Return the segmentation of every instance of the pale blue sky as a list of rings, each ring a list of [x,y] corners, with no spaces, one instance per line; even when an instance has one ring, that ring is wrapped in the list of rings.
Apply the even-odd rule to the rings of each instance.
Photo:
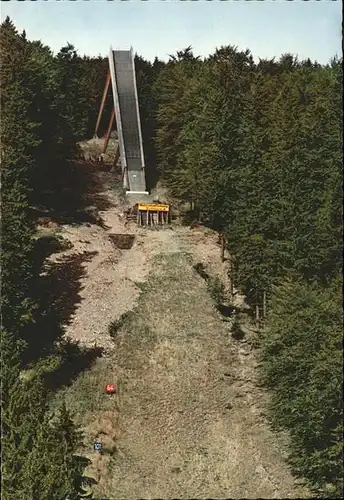
[[[325,63],[336,54],[341,55],[341,42],[342,2],[327,0],[305,2],[301,0],[230,1],[191,1],[169,0],[128,1],[80,0],[73,2],[66,0],[34,1],[17,2],[13,0],[7,3],[1,2],[1,20],[9,15],[19,30],[25,29],[29,39],[41,40],[56,52],[68,41],[76,47],[80,55],[107,55],[110,44],[115,48],[127,49],[132,45],[137,53],[152,61],[156,55],[165,61],[169,55],[192,44],[195,54],[203,57],[213,53],[216,47],[229,44],[236,45],[240,49],[249,48],[255,58],[279,57],[283,53],[290,52],[304,59],[308,57],[321,63]]]

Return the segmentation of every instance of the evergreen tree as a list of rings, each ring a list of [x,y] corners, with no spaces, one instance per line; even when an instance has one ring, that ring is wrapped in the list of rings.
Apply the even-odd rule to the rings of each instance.
[[[342,373],[343,364],[342,355],[342,333],[343,315],[341,301],[341,280],[335,279],[328,288],[305,284],[301,279],[288,281],[274,291],[269,327],[264,334],[262,346],[263,373],[265,382],[272,392],[272,413],[275,423],[289,430],[292,440],[292,463],[312,484],[325,490],[325,494],[338,499],[343,495],[343,444],[342,440],[343,426]]]
[[[32,249],[31,239],[33,230],[28,214],[29,176],[34,165],[33,152],[40,142],[35,133],[38,124],[30,119],[29,112],[33,96],[30,90],[25,87],[26,76],[25,63],[26,42],[17,32],[11,20],[7,17],[0,29],[1,71],[1,107],[2,111],[1,128],[1,148],[2,160],[1,173],[2,197],[2,325],[5,329],[25,341],[25,326],[32,321],[34,305],[30,299],[30,285],[32,281],[33,272],[30,257]]]
[[[185,113],[183,97],[187,86],[188,80],[199,63],[198,59],[193,56],[189,49],[180,52],[175,59],[171,59],[165,67],[160,73],[154,85],[153,94],[158,103],[157,118],[157,127],[156,144],[158,155],[158,169],[162,178],[168,182],[168,179],[176,165],[178,154],[181,148],[178,144],[178,138],[182,127],[185,122]]]
[[[63,141],[77,141],[82,139],[85,135],[87,128],[87,100],[81,84],[82,72],[82,62],[73,45],[68,43],[64,48],[63,46],[57,55],[58,71],[58,81],[59,95],[57,100],[57,104],[60,114],[63,118],[63,125],[64,129],[60,131]]]
[[[2,483],[3,499],[10,500],[20,498],[24,500],[53,498],[58,499],[77,499],[82,486],[84,468],[90,461],[74,454],[82,442],[82,437],[75,427],[64,405],[59,417],[52,420],[49,410],[46,390],[39,377],[25,378],[20,376],[18,359],[15,355],[15,343],[12,338],[4,332],[2,340],[2,346],[5,350],[2,402]],[[8,355],[12,349],[12,356]]]
[[[29,360],[33,342],[37,345],[38,332],[33,329],[37,304],[32,297],[32,288],[35,278],[32,251],[33,226],[28,213],[30,190],[34,185],[34,172],[43,156],[42,151],[43,138],[49,141],[49,134],[43,137],[42,124],[50,105],[50,99],[44,86],[51,76],[51,53],[39,43],[33,44],[27,41],[25,34],[19,35],[10,19],[6,18],[0,29],[1,81],[1,100],[2,118],[1,122],[2,240],[2,314],[1,337],[2,369],[2,492],[5,499],[16,499],[77,498],[85,462],[74,456],[79,437],[64,409],[56,426],[51,426],[48,408],[48,394],[34,367],[30,372],[22,372],[25,362]],[[32,68],[30,63],[36,61],[36,67]]]
[[[135,55],[135,66],[136,80],[140,113],[140,117],[143,145],[145,158],[146,178],[148,189],[151,189],[155,184],[157,179],[156,158],[156,152],[154,140],[156,128],[156,101],[153,95],[153,86],[157,76],[157,70],[158,60],[155,64],[155,71],[151,62],[145,61],[141,56]]]

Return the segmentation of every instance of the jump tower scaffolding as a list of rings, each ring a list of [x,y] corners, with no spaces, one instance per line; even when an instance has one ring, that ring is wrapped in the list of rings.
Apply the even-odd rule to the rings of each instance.
[[[127,194],[148,194],[146,186],[144,156],[139,109],[136,81],[134,57],[133,49],[127,50],[114,50],[110,46],[109,57],[109,68],[102,99],[95,130],[96,137],[109,88],[111,82],[114,103],[103,151],[104,153],[107,147],[114,120],[116,118],[119,146],[119,153],[121,161],[122,175],[123,185]]]

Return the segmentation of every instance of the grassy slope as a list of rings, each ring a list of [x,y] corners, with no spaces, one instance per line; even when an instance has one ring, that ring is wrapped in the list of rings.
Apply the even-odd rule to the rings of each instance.
[[[142,288],[142,292],[137,308],[127,315],[123,324],[115,335],[115,351],[111,358],[98,360],[91,369],[79,377],[72,386],[59,393],[59,398],[65,397],[69,407],[73,409],[87,433],[85,453],[94,460],[89,472],[98,482],[94,489],[96,495],[108,498],[191,498],[222,497],[281,498],[303,496],[304,492],[294,490],[293,481],[274,443],[275,437],[251,410],[252,398],[246,398],[245,386],[232,380],[240,380],[240,369],[226,325],[220,321],[204,281],[193,269],[191,257],[181,251],[174,240],[174,252],[156,256],[154,272]],[[119,397],[109,398],[104,392],[105,383],[114,381],[119,385]],[[91,450],[94,438],[101,438],[107,451],[102,455]],[[229,371],[232,377],[222,376]]]

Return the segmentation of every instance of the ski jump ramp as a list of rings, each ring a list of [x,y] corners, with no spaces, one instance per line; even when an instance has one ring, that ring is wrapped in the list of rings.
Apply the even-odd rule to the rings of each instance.
[[[145,170],[143,146],[141,129],[136,81],[133,49],[127,50],[114,50],[110,46],[109,60],[109,64],[113,94],[118,136],[123,179],[123,184],[127,194],[149,194],[146,190]]]

